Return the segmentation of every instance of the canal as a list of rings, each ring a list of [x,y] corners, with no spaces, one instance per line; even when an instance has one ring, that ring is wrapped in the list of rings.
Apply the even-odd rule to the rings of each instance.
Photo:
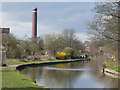
[[[36,84],[43,86],[47,88],[118,88],[118,80],[117,78],[113,78],[104,74],[99,71],[98,65],[97,63],[93,61],[88,61],[84,62],[78,61],[80,62],[75,62],[62,64],[48,65],[46,66],[28,67],[19,72],[23,75],[34,80],[36,80]]]

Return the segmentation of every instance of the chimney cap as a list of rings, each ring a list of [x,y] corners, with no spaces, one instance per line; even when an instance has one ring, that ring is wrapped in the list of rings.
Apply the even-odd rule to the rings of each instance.
[[[33,11],[37,11],[37,8],[33,8]]]

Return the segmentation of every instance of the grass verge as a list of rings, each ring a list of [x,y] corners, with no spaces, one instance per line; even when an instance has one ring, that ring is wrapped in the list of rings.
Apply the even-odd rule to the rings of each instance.
[[[119,72],[120,72],[120,67],[116,67],[114,63],[116,62],[110,61],[105,63],[105,67],[116,71]]]
[[[84,60],[82,59],[72,59],[68,60],[54,60],[42,61],[25,61],[27,62],[19,61],[9,61],[5,64],[10,65],[20,65],[27,64],[38,63],[51,62],[56,62],[67,61],[80,60]]]
[[[2,88],[41,88],[41,89],[43,88],[33,83],[34,81],[30,79],[28,79],[28,78],[21,75],[19,73],[16,69],[15,71],[15,68],[8,68],[4,67],[6,68],[2,68]]]

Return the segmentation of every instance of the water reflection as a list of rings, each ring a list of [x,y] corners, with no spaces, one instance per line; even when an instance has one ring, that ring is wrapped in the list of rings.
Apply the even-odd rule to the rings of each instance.
[[[50,70],[56,70],[69,71],[88,71],[93,69],[85,68],[75,69],[69,68],[71,69],[59,68],[50,67],[46,67],[43,69]]]
[[[103,74],[100,72],[98,72],[98,68],[96,63],[92,62],[84,62],[86,63],[78,62],[73,62],[75,63],[61,64],[53,65],[38,67],[30,67],[23,70],[20,73],[32,79],[36,80],[36,81],[38,85],[50,88],[116,88],[118,87],[118,83],[117,79],[112,78]]]

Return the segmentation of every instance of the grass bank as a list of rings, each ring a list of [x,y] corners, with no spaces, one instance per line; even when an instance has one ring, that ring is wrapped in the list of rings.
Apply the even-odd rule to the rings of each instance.
[[[116,72],[120,72],[120,67],[116,67],[115,64],[115,62],[111,61],[105,63],[105,67],[116,71]]]
[[[26,62],[20,61],[9,61],[5,64],[10,65],[22,65],[26,64],[39,63],[52,62],[56,62],[69,61],[80,60],[84,60],[82,59],[72,59],[68,60],[53,60],[41,61],[24,61]]]
[[[33,83],[34,82],[36,81],[29,79],[28,78],[23,76],[20,74],[19,73],[16,69],[17,68],[4,67],[4,69],[3,67],[1,71],[2,73],[2,77],[3,75],[2,80],[2,88],[35,88],[33,89],[38,88],[43,89],[43,88]],[[56,60],[42,61],[31,61],[23,62],[15,61],[11,61],[7,62],[7,65],[20,65],[29,64],[38,63],[53,62],[59,62],[68,61],[81,60],[79,59],[73,59],[71,60]]]
[[[6,67],[2,68],[2,88],[42,88],[40,90],[43,88],[39,86],[35,84],[34,85],[34,80],[28,79],[28,78],[21,75],[19,73],[15,68],[9,68]]]

